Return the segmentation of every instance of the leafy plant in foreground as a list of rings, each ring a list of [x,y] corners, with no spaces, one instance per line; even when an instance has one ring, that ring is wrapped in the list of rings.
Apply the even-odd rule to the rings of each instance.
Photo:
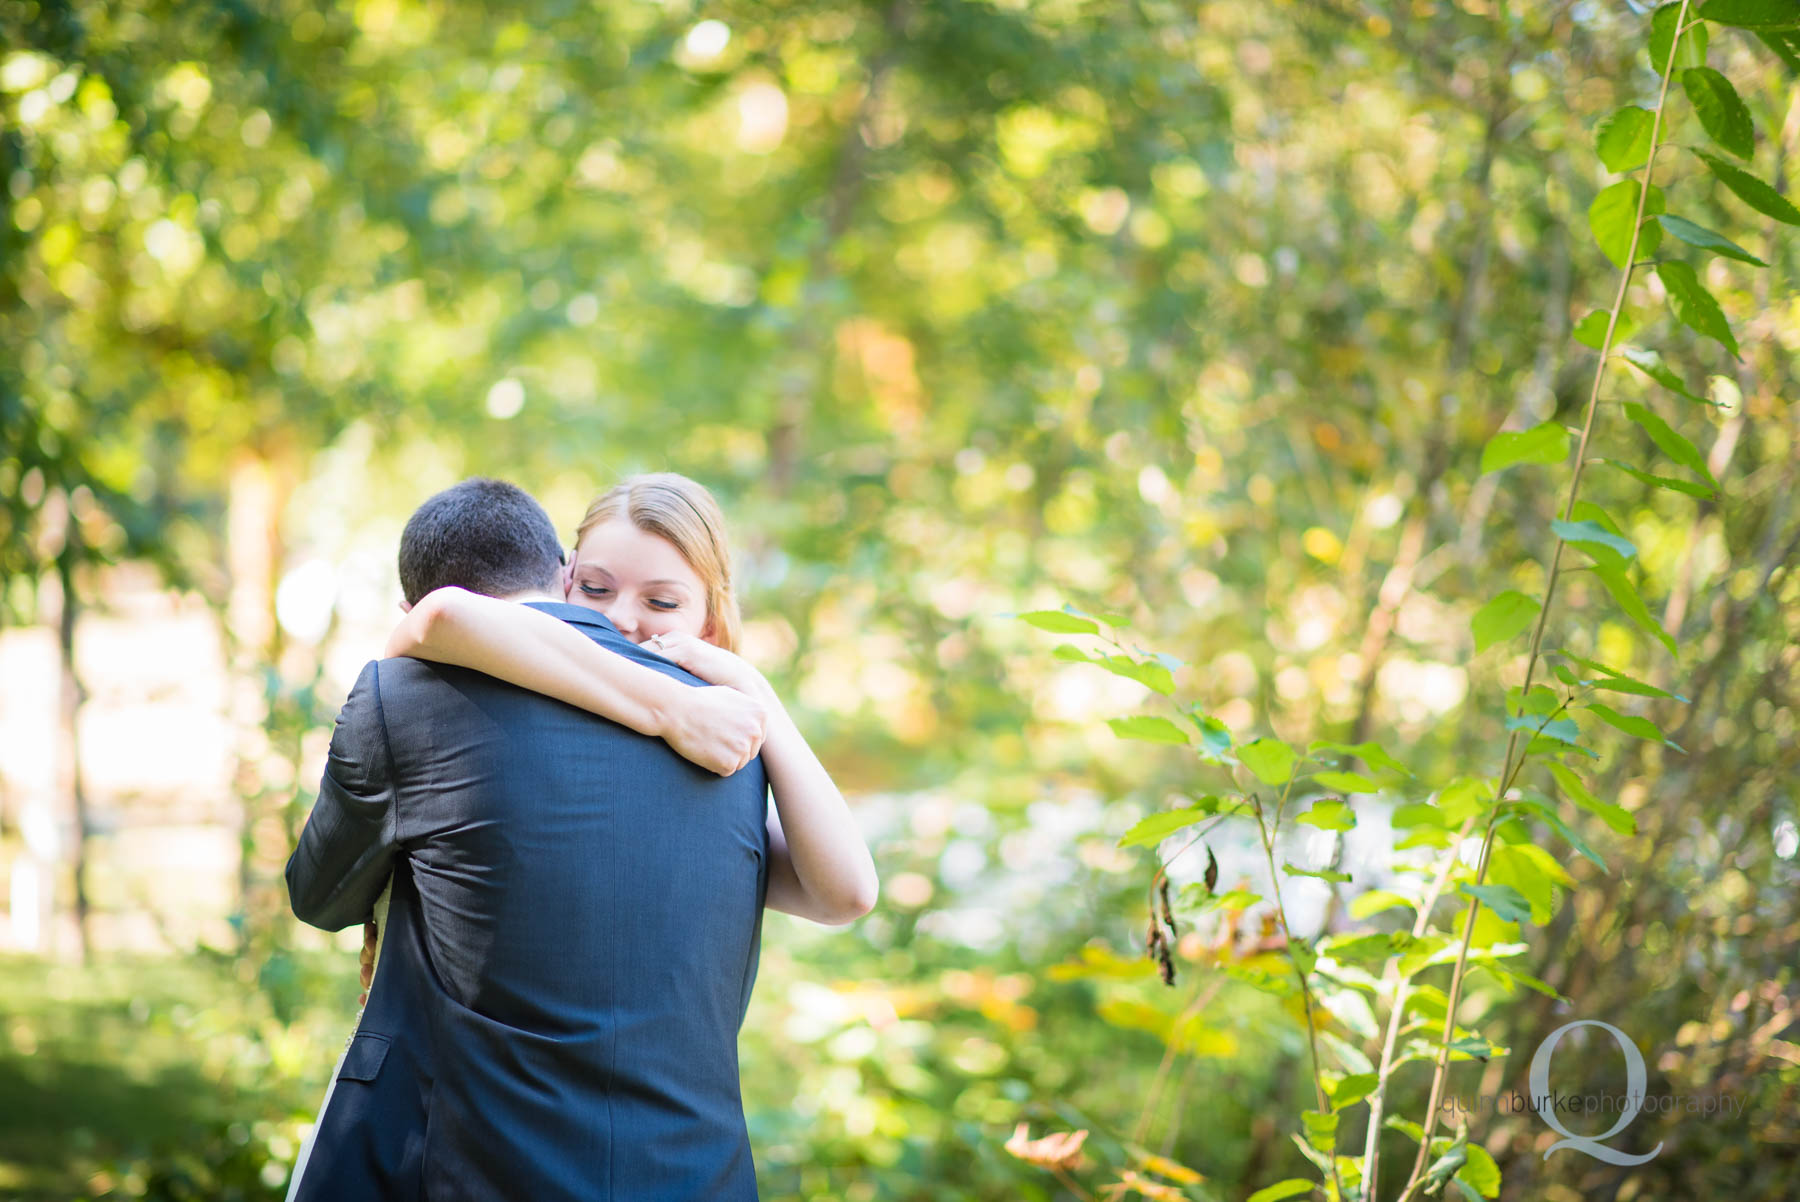
[[[1068,609],[1019,615],[1039,630],[1100,640],[1095,650],[1064,643],[1054,654],[1136,681],[1164,698],[1171,714],[1114,718],[1109,725],[1120,738],[1190,747],[1221,785],[1189,807],[1151,814],[1119,841],[1158,849],[1177,835],[1187,838],[1152,874],[1146,950],[1173,984],[1167,867],[1230,817],[1253,820],[1273,886],[1272,906],[1292,980],[1243,971],[1238,979],[1291,1002],[1306,1033],[1316,1108],[1304,1111],[1294,1140],[1321,1180],[1287,1179],[1255,1192],[1250,1202],[1271,1202],[1320,1190],[1328,1199],[1378,1199],[1381,1131],[1401,1130],[1419,1145],[1398,1202],[1454,1188],[1467,1199],[1498,1197],[1500,1169],[1463,1124],[1449,1137],[1434,1133],[1451,1061],[1489,1058],[1506,1052],[1454,1021],[1469,969],[1483,967],[1503,983],[1556,995],[1545,983],[1505,962],[1528,950],[1515,936],[1518,923],[1549,921],[1556,888],[1574,884],[1561,863],[1534,840],[1537,823],[1605,872],[1605,859],[1571,823],[1579,810],[1620,835],[1634,832],[1632,813],[1598,795],[1583,777],[1587,735],[1603,727],[1679,750],[1649,718],[1620,709],[1624,698],[1686,699],[1574,650],[1545,644],[1556,589],[1570,571],[1589,572],[1627,620],[1676,656],[1677,640],[1656,622],[1632,578],[1639,551],[1613,518],[1581,492],[1588,465],[1607,466],[1653,488],[1708,500],[1721,490],[1695,444],[1647,405],[1627,401],[1622,410],[1670,465],[1594,456],[1591,448],[1609,368],[1619,358],[1685,404],[1709,404],[1650,347],[1623,343],[1635,324],[1626,302],[1637,270],[1650,267],[1677,321],[1737,358],[1741,349],[1724,312],[1688,257],[1697,252],[1760,268],[1768,264],[1736,241],[1674,212],[1654,172],[1667,138],[1675,84],[1712,142],[1727,155],[1749,161],[1756,150],[1753,116],[1725,76],[1705,63],[1713,27],[1747,30],[1800,72],[1800,7],[1785,0],[1681,0],[1657,8],[1649,20],[1648,52],[1660,83],[1653,107],[1627,105],[1598,124],[1595,149],[1606,170],[1625,176],[1600,191],[1587,214],[1595,242],[1619,271],[1611,305],[1577,322],[1572,336],[1599,354],[1577,432],[1552,421],[1494,435],[1482,450],[1481,473],[1571,462],[1541,597],[1506,589],[1478,608],[1470,623],[1476,655],[1530,633],[1522,678],[1504,697],[1506,741],[1497,772],[1446,781],[1395,811],[1396,852],[1423,845],[1441,852],[1418,898],[1372,889],[1354,899],[1349,912],[1360,920],[1397,905],[1414,909],[1410,930],[1327,933],[1310,942],[1293,937],[1279,884],[1285,874],[1349,883],[1347,874],[1274,863],[1284,820],[1342,832],[1357,823],[1352,797],[1386,788],[1404,796],[1417,785],[1401,759],[1376,743],[1311,742],[1302,750],[1269,736],[1238,744],[1218,720],[1175,698],[1174,659],[1122,643],[1123,619]],[[1692,149],[1703,175],[1773,221],[1800,226],[1800,209],[1751,172],[1711,150]],[[1321,1002],[1349,990],[1388,1008],[1377,1059],[1329,1029],[1334,1016]],[[1385,1097],[1396,1070],[1413,1059],[1433,1063],[1430,1093],[1422,1123],[1386,1114]],[[1197,909],[1242,910],[1263,900],[1247,893],[1216,894],[1217,863],[1210,848]],[[1338,1152],[1340,1120],[1359,1103],[1370,1110],[1361,1157]],[[1452,929],[1433,924],[1435,907],[1451,893],[1465,904]],[[1148,1196],[1183,1196],[1175,1185],[1122,1182]],[[1441,965],[1452,969],[1445,990],[1417,979]],[[1473,866],[1459,855],[1465,840],[1480,837]],[[1293,816],[1295,798],[1313,803]]]

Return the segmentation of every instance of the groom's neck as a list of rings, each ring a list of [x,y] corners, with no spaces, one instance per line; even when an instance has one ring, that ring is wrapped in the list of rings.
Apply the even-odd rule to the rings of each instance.
[[[543,590],[529,590],[507,595],[498,599],[520,603],[533,602],[564,602],[564,598]]]

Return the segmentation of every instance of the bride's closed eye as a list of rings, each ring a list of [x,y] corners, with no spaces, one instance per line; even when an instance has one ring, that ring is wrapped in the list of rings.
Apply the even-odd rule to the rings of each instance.
[[[581,584],[576,587],[585,596],[600,599],[611,595],[613,590],[604,586]],[[652,607],[665,612],[674,612],[680,608],[680,603],[676,601],[658,598],[648,598],[647,603]]]

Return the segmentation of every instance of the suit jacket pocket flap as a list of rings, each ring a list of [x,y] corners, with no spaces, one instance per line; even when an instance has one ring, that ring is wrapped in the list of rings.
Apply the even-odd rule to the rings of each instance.
[[[372,1081],[378,1073],[389,1049],[390,1042],[387,1036],[370,1032],[359,1032],[354,1037],[347,1051],[338,1075],[340,1080]]]

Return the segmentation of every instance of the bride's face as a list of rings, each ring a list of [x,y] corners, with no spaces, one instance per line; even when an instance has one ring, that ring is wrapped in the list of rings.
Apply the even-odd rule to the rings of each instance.
[[[640,644],[657,635],[679,632],[705,639],[707,630],[705,591],[697,574],[675,546],[664,537],[642,530],[622,515],[591,529],[577,546],[570,574],[569,602],[597,610],[609,618],[625,637]]]

